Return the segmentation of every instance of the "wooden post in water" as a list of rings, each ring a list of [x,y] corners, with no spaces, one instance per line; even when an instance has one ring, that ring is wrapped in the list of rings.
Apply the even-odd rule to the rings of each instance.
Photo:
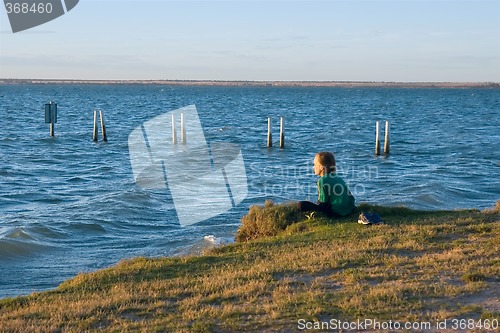
[[[379,136],[380,130],[380,122],[378,121],[376,121],[376,136],[375,149],[375,153],[376,155],[380,155],[380,134]]]
[[[175,145],[177,144],[177,138],[175,124],[175,116],[173,112],[172,114],[172,144]]]
[[[100,112],[100,118],[102,134],[102,138],[104,142],[107,142],[107,137],[105,124],[103,116],[103,113],[101,109]]]
[[[385,133],[384,150],[384,154],[387,154],[387,156],[390,152],[389,133],[389,121],[386,121],[385,129]]]
[[[93,141],[96,142],[98,141],[98,134],[97,117],[97,110],[94,110],[94,120],[93,137]]]
[[[186,143],[186,131],[184,118],[184,114],[182,112],[181,114],[181,142],[184,146]]]
[[[283,149],[284,147],[284,129],[284,118],[282,117],[280,117],[280,148]]]
[[[49,125],[50,126],[49,129],[50,133],[50,137],[54,137],[54,123],[51,122]]]
[[[272,147],[272,140],[271,123],[271,119],[272,118],[268,117],[268,128],[267,143],[267,147]]]

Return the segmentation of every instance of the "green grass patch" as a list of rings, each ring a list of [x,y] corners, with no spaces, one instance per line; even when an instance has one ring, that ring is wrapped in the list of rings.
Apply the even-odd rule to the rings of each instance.
[[[360,205],[359,210],[378,212],[386,223],[381,225],[359,225],[356,214],[337,220],[318,215],[308,216],[297,211],[293,204],[268,204],[251,208],[236,236],[236,243],[212,249],[202,256],[151,259],[139,258],[124,261],[110,268],[78,276],[61,284],[56,290],[18,298],[0,300],[0,332],[40,331],[44,332],[119,331],[175,332],[298,331],[298,320],[318,321],[371,319],[401,321],[429,321],[433,323],[452,318],[499,320],[500,232],[500,214],[498,207],[487,211],[468,210],[456,211],[416,211],[401,207],[387,207]]]

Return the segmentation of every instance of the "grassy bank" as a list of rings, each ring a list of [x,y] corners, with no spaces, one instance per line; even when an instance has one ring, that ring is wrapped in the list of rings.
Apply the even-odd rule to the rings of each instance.
[[[0,332],[19,331],[79,332],[85,330],[168,332],[298,331],[300,318],[311,323],[336,319],[346,321],[369,318],[381,321],[428,321],[434,324],[438,320],[457,318],[484,320],[499,319],[500,233],[500,211],[498,203],[496,209],[482,212],[476,211],[421,212],[407,209],[366,206],[361,208],[380,213],[386,222],[382,225],[365,226],[357,224],[355,215],[334,221],[321,217],[297,215],[288,207],[269,205],[265,208],[253,208],[254,220],[245,222],[239,233],[239,242],[211,250],[204,255],[195,257],[151,259],[141,258],[124,261],[111,268],[88,274],[82,274],[62,284],[54,291],[0,301]],[[274,218],[280,226],[272,232],[276,236],[250,236],[260,230],[258,223],[271,223]],[[272,216],[271,222],[264,216]]]

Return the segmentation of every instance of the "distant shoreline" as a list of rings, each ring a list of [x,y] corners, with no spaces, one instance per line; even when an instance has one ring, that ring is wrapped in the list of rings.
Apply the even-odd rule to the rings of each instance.
[[[246,87],[342,87],[347,88],[376,87],[399,88],[500,88],[500,82],[386,82],[364,81],[269,81],[207,80],[84,80],[62,79],[0,79],[0,85],[44,84],[79,84],[108,85],[112,84],[119,85],[133,84],[146,85],[161,85],[184,86],[223,86]]]

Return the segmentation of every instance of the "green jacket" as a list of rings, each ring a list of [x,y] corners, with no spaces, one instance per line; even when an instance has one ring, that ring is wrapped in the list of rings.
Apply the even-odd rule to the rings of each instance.
[[[320,177],[317,183],[318,189],[318,202],[330,202],[333,212],[343,216],[347,215],[352,212],[355,207],[355,200],[343,179],[333,172],[324,176]]]

